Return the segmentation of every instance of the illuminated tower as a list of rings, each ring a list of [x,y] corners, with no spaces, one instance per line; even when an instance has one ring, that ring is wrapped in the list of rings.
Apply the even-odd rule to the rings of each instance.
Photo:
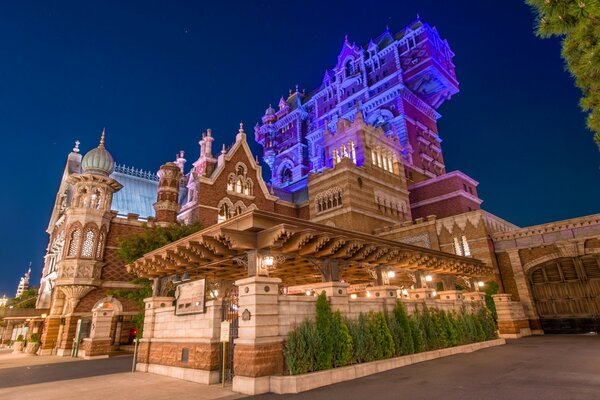
[[[326,154],[324,146],[325,122],[329,123],[329,130],[334,136],[339,119],[353,120],[356,104],[360,105],[366,123],[383,129],[387,137],[397,137],[409,182],[417,182],[444,174],[445,168],[437,127],[437,120],[441,115],[435,110],[459,90],[452,59],[454,55],[446,40],[442,40],[435,28],[418,19],[394,35],[388,29],[364,46],[358,46],[345,38],[335,66],[325,71],[321,85],[307,94],[297,89],[286,99],[280,99],[278,111],[270,106],[262,118],[262,124],[255,127],[255,139],[263,148],[265,161],[271,169],[271,182],[274,187],[294,192],[305,187],[309,173],[321,172],[327,165],[330,155]]]

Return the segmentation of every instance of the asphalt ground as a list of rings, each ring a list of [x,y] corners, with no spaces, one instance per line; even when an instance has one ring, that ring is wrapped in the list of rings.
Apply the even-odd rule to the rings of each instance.
[[[378,400],[405,399],[482,400],[519,400],[524,399],[555,400],[600,400],[600,335],[546,335],[507,341],[506,345],[429,361],[294,395],[278,395],[270,394],[250,397],[254,399],[300,399],[321,400],[341,399],[348,400],[361,399]]]
[[[57,363],[57,357],[52,358],[53,363],[46,363],[5,368],[0,368],[0,389],[18,386],[32,385],[41,383],[77,379],[131,371],[132,365],[132,355],[126,355],[102,359],[92,360],[85,360],[71,361],[74,359],[69,359],[64,362]],[[34,362],[43,362],[44,357],[30,356],[35,358]],[[29,361],[25,358],[20,357],[21,363]]]

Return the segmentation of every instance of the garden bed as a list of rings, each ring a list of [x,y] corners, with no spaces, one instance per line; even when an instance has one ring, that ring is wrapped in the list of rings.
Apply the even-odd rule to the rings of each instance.
[[[320,371],[297,375],[285,376],[270,376],[270,391],[277,394],[290,394],[297,393],[374,374],[409,365],[452,355],[457,354],[468,353],[486,348],[502,345],[506,343],[504,339],[496,339],[486,341],[412,354],[403,356],[347,366]]]

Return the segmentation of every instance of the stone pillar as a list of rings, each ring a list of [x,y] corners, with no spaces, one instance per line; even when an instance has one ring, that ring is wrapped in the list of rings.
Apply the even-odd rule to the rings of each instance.
[[[150,349],[150,344],[151,340],[154,336],[155,322],[155,310],[161,308],[168,307],[172,307],[175,297],[156,297],[144,298],[144,305],[145,311],[143,330],[143,336],[140,341],[136,363],[136,369],[140,371],[146,371],[149,363]]]
[[[2,344],[5,344],[11,340],[12,333],[14,326],[15,322],[12,320],[8,320],[7,323],[6,327],[3,333],[2,340]]]
[[[319,294],[324,291],[326,295],[329,300],[332,310],[333,311],[339,310],[345,316],[349,311],[349,297],[347,291],[349,284],[341,282],[324,282],[312,285],[312,287],[318,295]]]
[[[110,351],[111,343],[111,335],[110,337],[112,321],[114,316],[115,310],[111,308],[97,308],[92,311],[92,326],[89,338],[84,338],[84,344],[85,354],[84,358],[88,359],[93,358],[107,358]]]
[[[282,281],[278,278],[271,278],[260,276],[255,276],[236,281],[235,283],[238,287],[239,299],[238,303],[240,318],[239,317],[238,337],[235,341],[233,391],[250,395],[270,392],[270,375],[282,375],[284,363],[282,339],[279,335],[279,310],[278,299],[279,293],[278,286]]]
[[[382,299],[384,303],[383,306],[385,313],[390,313],[392,312],[398,298],[398,292],[400,288],[396,286],[386,285],[370,287],[368,289],[372,296],[377,299]]]
[[[492,296],[495,304],[498,318],[498,326],[499,336],[503,338],[518,338],[531,335],[531,331],[529,322],[524,312],[522,304],[521,302],[511,301],[512,294],[497,294]]]
[[[519,254],[518,249],[514,249],[507,252],[509,257],[520,302],[521,302],[525,315],[530,322],[530,326],[533,326],[537,333],[542,334],[541,325],[537,311],[533,302],[533,297],[529,289],[529,288]]]

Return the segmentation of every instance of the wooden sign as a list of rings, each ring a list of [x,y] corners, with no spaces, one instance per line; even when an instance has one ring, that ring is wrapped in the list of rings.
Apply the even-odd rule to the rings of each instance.
[[[220,341],[223,342],[229,342],[230,338],[230,331],[231,323],[228,321],[223,321],[221,322]]]
[[[184,315],[200,313],[205,313],[205,292],[206,282],[204,278],[200,280],[178,285],[175,294],[176,298],[176,302],[175,315]]]

